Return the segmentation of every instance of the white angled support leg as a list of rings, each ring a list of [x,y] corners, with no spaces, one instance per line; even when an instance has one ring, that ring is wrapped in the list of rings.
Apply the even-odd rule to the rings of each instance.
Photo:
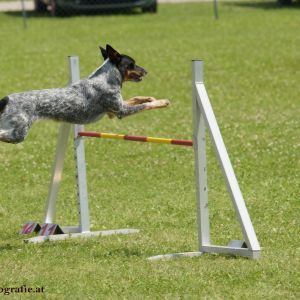
[[[54,217],[55,217],[56,201],[59,188],[62,177],[62,174],[65,156],[67,150],[68,142],[68,138],[70,134],[71,125],[65,123],[60,126],[58,137],[57,146],[52,173],[51,181],[50,182],[45,213],[44,223],[53,223]]]

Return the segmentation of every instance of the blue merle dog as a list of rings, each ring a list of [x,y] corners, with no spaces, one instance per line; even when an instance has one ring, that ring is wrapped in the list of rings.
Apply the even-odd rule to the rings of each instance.
[[[147,73],[145,69],[136,65],[134,59],[126,55],[120,54],[110,46],[106,44],[106,50],[100,47],[102,55],[105,60],[101,66],[87,78],[79,81],[64,88],[57,88],[31,91],[12,94],[5,97],[0,101],[0,141],[11,143],[19,143],[24,140],[32,124],[39,119],[49,119],[77,124],[85,124],[97,121],[106,114],[110,117],[116,116],[120,118],[134,114],[138,112],[151,109],[167,107],[170,103],[168,99],[157,100],[152,97],[140,96],[132,98],[127,101],[123,101],[121,94],[122,82],[129,81],[139,82]]]

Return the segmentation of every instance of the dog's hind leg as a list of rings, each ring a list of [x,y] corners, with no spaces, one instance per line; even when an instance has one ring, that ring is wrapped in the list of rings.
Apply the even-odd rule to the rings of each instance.
[[[20,114],[22,115],[18,115],[14,116],[11,120],[8,116],[2,116],[0,124],[0,141],[8,143],[11,143],[16,144],[22,142],[25,138],[32,123],[25,114]]]
[[[28,130],[29,129],[23,128],[16,128],[18,129],[1,130],[0,128],[0,141],[4,142],[9,143],[15,144],[23,142],[27,134]]]
[[[9,143],[13,143],[14,139],[13,137],[13,133],[14,129],[4,130],[0,129],[0,141]]]

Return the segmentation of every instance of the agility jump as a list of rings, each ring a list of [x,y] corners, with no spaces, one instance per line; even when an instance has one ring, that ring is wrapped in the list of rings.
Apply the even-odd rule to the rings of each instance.
[[[195,158],[195,170],[198,231],[198,250],[194,252],[176,253],[159,255],[148,258],[152,260],[185,257],[199,256],[205,253],[214,253],[229,254],[256,259],[260,256],[260,247],[231,163],[205,88],[203,78],[203,62],[195,59],[192,63],[193,81],[193,95],[192,99],[193,111],[193,140],[181,140],[107,133],[85,132],[83,125],[62,124],[59,132],[56,152],[45,215],[44,224],[54,223],[56,199],[62,175],[63,164],[67,148],[68,139],[72,126],[74,130],[74,143],[76,170],[79,226],[72,226],[62,227],[64,234],[41,236],[27,239],[28,242],[42,242],[46,240],[54,241],[70,238],[100,236],[115,234],[123,234],[138,233],[139,229],[120,229],[92,232],[90,230],[86,173],[84,145],[84,137],[91,137],[122,140],[186,146],[193,146]],[[227,246],[212,245],[210,241],[210,231],[207,176],[206,145],[206,129],[207,129],[224,178],[234,208],[243,234],[243,240],[230,240]],[[79,62],[78,57],[69,57],[70,71],[70,82],[76,82],[79,78]]]

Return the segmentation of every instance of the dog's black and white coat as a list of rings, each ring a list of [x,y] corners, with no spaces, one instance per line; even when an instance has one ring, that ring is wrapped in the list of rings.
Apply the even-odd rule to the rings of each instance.
[[[161,100],[156,100],[155,98],[142,96],[133,98],[127,101],[123,101],[121,93],[122,83],[125,81],[140,81],[147,73],[144,69],[136,65],[134,60],[130,56],[120,54],[110,46],[106,44],[106,49],[100,48],[105,61],[100,67],[87,78],[79,81],[67,87],[32,91],[13,94],[4,97],[0,102],[0,141],[11,143],[19,143],[24,140],[32,124],[39,119],[50,119],[78,124],[85,124],[97,121],[107,113],[110,117],[116,116],[120,118],[145,110],[165,107],[169,105],[169,100],[165,99]]]

